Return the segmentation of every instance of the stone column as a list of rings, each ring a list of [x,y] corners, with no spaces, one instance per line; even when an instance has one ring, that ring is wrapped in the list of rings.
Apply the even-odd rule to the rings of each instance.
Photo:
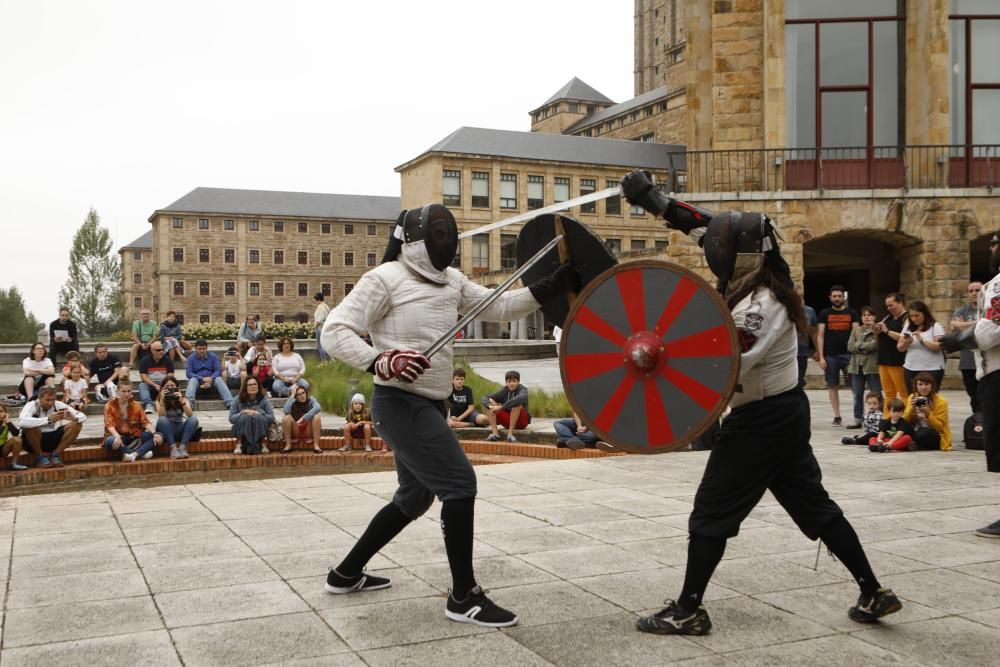
[[[712,140],[713,76],[712,31],[712,4],[703,0],[685,0],[685,14],[687,18],[687,56],[689,60],[688,77],[686,86],[687,122],[687,146],[689,150],[709,150],[713,148]]]
[[[901,73],[901,78],[905,78],[905,144],[910,145],[942,145],[951,143],[949,83],[951,78],[949,46],[948,0],[910,0],[907,4],[907,14],[905,24],[905,75]],[[947,183],[947,152],[923,150],[908,156],[911,169],[912,187],[945,187]],[[946,168],[935,168],[940,164]]]

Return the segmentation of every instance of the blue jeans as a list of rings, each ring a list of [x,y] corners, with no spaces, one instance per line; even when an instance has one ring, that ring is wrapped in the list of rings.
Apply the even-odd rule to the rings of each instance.
[[[139,381],[139,402],[145,407],[152,404],[158,394],[158,392],[145,382]]]
[[[229,388],[220,376],[213,380],[212,386],[218,393],[227,408],[231,405],[233,398]],[[189,401],[193,403],[196,399],[197,392],[203,378],[196,377],[189,378],[186,386],[185,393]]]
[[[588,430],[583,433],[576,433],[576,423],[574,419],[570,418],[565,418],[554,421],[553,426],[559,439],[566,440],[578,439],[588,445],[592,445],[597,442],[597,438],[592,432]]]
[[[882,390],[880,376],[876,373],[874,374],[852,374],[851,378],[854,397],[854,419],[859,422],[862,421],[865,396],[864,388],[866,383],[870,392],[878,394],[881,398]]]
[[[178,443],[183,446],[187,445],[195,434],[199,425],[198,417],[193,415],[181,422],[172,422],[166,417],[159,417],[156,423],[156,431],[162,435],[165,443],[171,447]]]
[[[288,397],[291,392],[291,387],[275,377],[271,391],[275,396]],[[292,383],[307,389],[309,388],[309,383],[304,378],[300,378],[294,383]]]
[[[128,453],[135,452],[138,459],[154,448],[153,434],[147,431],[143,431],[139,437],[128,435],[122,435],[122,446],[116,451],[122,456]],[[110,451],[114,451],[113,448],[114,436],[108,436],[104,442],[104,447]]]
[[[321,361],[325,361],[329,359],[329,356],[322,345],[321,341],[322,325],[317,325],[315,328],[315,333],[317,348],[318,356]]]

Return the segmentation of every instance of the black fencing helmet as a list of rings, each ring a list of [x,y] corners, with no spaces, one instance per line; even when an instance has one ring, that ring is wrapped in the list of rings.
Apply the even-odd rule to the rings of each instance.
[[[409,243],[422,240],[425,244],[429,258],[436,269],[441,271],[450,266],[457,252],[458,244],[458,234],[456,221],[448,208],[440,204],[430,204],[422,208],[407,211],[403,219],[403,243]]]
[[[738,254],[757,254],[777,251],[778,245],[772,221],[765,214],[757,213],[728,211],[716,215],[710,222],[703,238],[703,246],[707,262],[713,273],[724,283],[732,279]]]

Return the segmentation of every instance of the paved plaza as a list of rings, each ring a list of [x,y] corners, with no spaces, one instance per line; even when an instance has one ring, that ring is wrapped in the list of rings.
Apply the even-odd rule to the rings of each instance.
[[[521,625],[505,631],[452,623],[444,617],[444,598],[450,579],[435,506],[376,557],[370,568],[393,579],[391,589],[336,597],[322,591],[326,569],[340,558],[394,489],[394,472],[317,476],[0,498],[0,555],[4,560],[1,665],[400,665],[590,665],[737,664],[858,665],[863,664],[994,665],[1000,652],[1000,541],[977,538],[970,531],[1000,517],[1000,476],[985,473],[982,452],[965,451],[958,436],[955,451],[878,454],[835,444],[846,431],[832,428],[826,392],[811,392],[815,446],[828,488],[856,526],[879,576],[904,600],[904,609],[876,627],[853,624],[845,614],[858,595],[844,568],[823,551],[815,572],[816,545],[801,535],[771,496],[766,496],[728,548],[705,601],[715,626],[711,635],[691,638],[642,635],[632,628],[637,615],[655,610],[680,590],[686,553],[686,520],[707,452],[479,466],[476,554],[477,574],[494,599],[520,613]],[[967,410],[958,392],[948,392],[956,432]]]

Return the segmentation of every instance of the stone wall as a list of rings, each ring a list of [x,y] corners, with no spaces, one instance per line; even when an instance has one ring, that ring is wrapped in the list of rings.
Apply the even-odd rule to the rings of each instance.
[[[144,307],[151,307],[153,302],[154,286],[153,254],[151,248],[135,248],[125,247],[120,250],[122,283],[125,287],[123,294],[126,318],[130,320],[137,319],[139,311]],[[135,282],[138,275],[139,281]]]

